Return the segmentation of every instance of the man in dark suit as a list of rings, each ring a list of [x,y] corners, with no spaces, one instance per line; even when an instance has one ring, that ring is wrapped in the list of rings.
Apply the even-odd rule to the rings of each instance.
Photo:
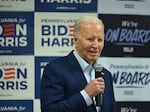
[[[110,72],[104,68],[103,68],[102,72],[104,73],[103,77],[101,77],[95,78],[95,71],[93,66],[97,63],[97,59],[98,59],[101,53],[104,46],[104,26],[101,20],[95,17],[89,16],[88,16],[80,18],[75,24],[74,27],[74,40],[75,50],[71,51],[67,56],[55,59],[46,66],[43,73],[41,84],[41,108],[42,112],[115,112],[115,101],[112,82],[112,77]],[[95,98],[98,94],[102,94],[102,98],[103,102],[101,106],[95,106]]]

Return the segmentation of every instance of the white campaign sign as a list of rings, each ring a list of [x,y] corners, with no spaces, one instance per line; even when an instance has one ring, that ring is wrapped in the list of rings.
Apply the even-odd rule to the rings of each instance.
[[[149,9],[150,1],[150,0],[98,0],[98,13],[102,13],[107,14],[105,13],[112,14],[131,14],[146,15],[150,15],[150,10],[147,9]]]
[[[0,0],[0,11],[34,11],[34,7],[35,3],[34,5],[34,0]]]
[[[74,47],[73,42],[74,24],[76,20],[82,16],[88,15],[97,16],[96,13],[76,13],[72,14],[68,13],[47,13],[37,13],[39,12],[35,13],[35,32],[34,30],[35,36],[34,40],[35,46],[35,55],[38,56],[63,56],[68,54],[73,48]]]
[[[33,99],[34,97],[34,79],[35,81],[34,74],[34,57],[32,56],[1,56],[0,59],[0,99]]]
[[[98,63],[99,63],[106,68],[112,73],[113,78],[113,82],[115,94],[115,97],[117,101],[150,101],[150,94],[149,96],[150,88],[150,59],[146,58],[125,58],[112,57],[108,58],[100,57]]]

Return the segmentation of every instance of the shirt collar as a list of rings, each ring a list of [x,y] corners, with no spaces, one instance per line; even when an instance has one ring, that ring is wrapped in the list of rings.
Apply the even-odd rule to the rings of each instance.
[[[82,58],[81,58],[77,52],[78,51],[74,51],[73,53],[76,58],[78,61],[80,65],[82,70],[85,71],[87,69],[91,69],[91,71],[93,67],[89,64]]]

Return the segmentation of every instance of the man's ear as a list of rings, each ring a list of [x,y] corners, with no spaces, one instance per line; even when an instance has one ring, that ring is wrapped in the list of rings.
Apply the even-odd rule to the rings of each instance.
[[[76,42],[78,37],[77,38],[77,34],[74,34],[73,39],[74,37],[74,42]]]

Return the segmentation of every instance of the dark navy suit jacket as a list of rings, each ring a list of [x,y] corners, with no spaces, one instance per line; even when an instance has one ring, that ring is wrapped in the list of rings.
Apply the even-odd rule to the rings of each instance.
[[[78,62],[73,54],[73,50],[70,54],[64,57],[59,58],[51,62],[45,67],[42,78],[41,87],[41,108],[42,112],[96,112],[96,110],[90,110],[93,105],[92,105],[88,107],[85,102],[81,94],[80,95],[80,91],[84,89],[87,84],[87,82],[84,76],[81,68]],[[105,90],[103,95],[103,99],[102,112],[115,112],[115,102],[112,83],[112,78],[110,72],[108,71],[104,68],[103,70],[105,83]]]

